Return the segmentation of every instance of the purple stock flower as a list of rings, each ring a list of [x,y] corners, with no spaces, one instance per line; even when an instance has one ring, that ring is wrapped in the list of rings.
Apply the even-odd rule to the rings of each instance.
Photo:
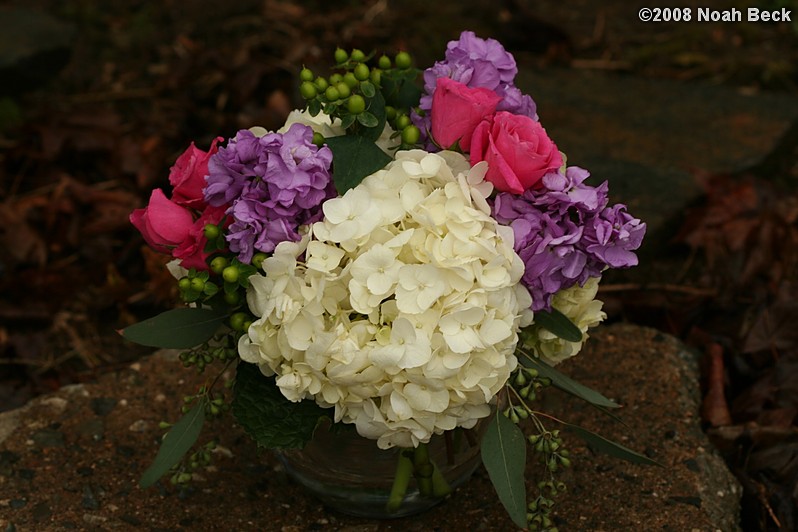
[[[608,208],[608,186],[605,182],[595,188],[584,183],[590,173],[578,167],[569,167],[565,174],[552,172],[543,177],[543,188],[527,190],[522,196],[499,192],[492,205],[493,216],[501,223],[509,225],[513,230],[515,239],[514,248],[525,264],[525,271],[521,281],[531,294],[533,311],[550,309],[551,297],[558,291],[578,284],[583,285],[590,277],[599,277],[606,268],[623,268],[637,265],[637,256],[633,253],[641,244],[646,228],[645,224],[628,214],[621,203]]]
[[[300,239],[299,226],[317,221],[322,217],[321,203],[337,194],[329,174],[333,153],[326,147],[319,148],[312,143],[313,129],[297,122],[284,133],[270,133],[259,138],[247,130],[242,130],[210,160],[205,199],[211,205],[229,205],[227,212],[233,220],[227,231],[226,240],[242,262],[249,263],[256,251],[270,252],[282,241]]]
[[[445,60],[437,62],[423,73],[425,93],[420,97],[419,108],[425,112],[421,116],[413,110],[411,116],[413,123],[421,130],[423,139],[430,127],[429,113],[432,106],[432,96],[436,89],[438,78],[447,77],[473,88],[478,87],[490,89],[503,98],[496,110],[529,116],[537,121],[536,106],[531,97],[523,94],[513,83],[517,70],[515,59],[499,42],[493,39],[481,39],[470,31],[463,31],[458,41],[449,41],[445,55]]]

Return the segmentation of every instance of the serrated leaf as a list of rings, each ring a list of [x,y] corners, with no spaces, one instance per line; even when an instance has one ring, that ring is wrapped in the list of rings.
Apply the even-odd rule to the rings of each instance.
[[[368,111],[365,111],[357,115],[357,121],[362,125],[367,128],[373,128],[377,126],[378,122],[378,118]]]
[[[208,340],[213,336],[228,314],[227,309],[185,308],[168,310],[156,316],[125,328],[118,332],[127,339],[136,343],[147,346],[163,348],[186,349],[200,344]]]
[[[357,135],[345,135],[326,139],[327,144],[333,153],[333,178],[336,189],[342,196],[347,190],[356,186],[367,176],[381,169],[390,162],[391,158],[386,154],[371,140],[365,137]]]
[[[142,488],[146,488],[152,485],[167,473],[171,468],[177,464],[194,444],[198,438],[204,423],[205,409],[207,399],[203,395],[189,411],[174,424],[164,437],[158,452],[152,464],[143,474],[139,483]]]
[[[580,398],[600,408],[620,408],[620,405],[596,391],[580,383],[561,373],[541,360],[530,356],[522,356],[519,360],[524,366],[537,370],[541,376],[550,379],[553,385],[570,394]]]
[[[284,397],[275,383],[274,377],[265,377],[256,365],[240,362],[237,368],[234,390],[235,394],[232,406],[232,411],[237,421],[259,446],[274,449],[301,448],[310,440],[320,420],[325,417],[332,418],[331,409],[323,409],[310,399],[295,404]]]
[[[526,440],[520,428],[499,412],[489,424],[481,443],[481,453],[482,461],[500,500],[515,524],[522,528],[526,528],[526,490],[524,477],[526,458]]]
[[[633,463],[647,465],[654,465],[663,466],[660,463],[630,449],[622,445],[612,441],[582,427],[566,423],[565,426],[588,443],[593,449]]]
[[[534,315],[534,321],[558,337],[571,342],[580,342],[583,336],[582,332],[569,318],[553,307],[550,311],[537,311]]]

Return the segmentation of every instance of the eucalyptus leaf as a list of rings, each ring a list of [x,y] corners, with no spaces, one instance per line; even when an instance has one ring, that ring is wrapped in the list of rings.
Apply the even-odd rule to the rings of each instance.
[[[663,466],[660,463],[630,449],[622,445],[612,441],[582,427],[565,423],[566,428],[575,433],[589,444],[593,449],[636,464]]]
[[[152,464],[143,474],[139,484],[143,489],[151,486],[167,473],[177,464],[194,444],[198,438],[204,423],[205,410],[207,398],[203,395],[190,410],[173,425],[164,437],[155,459]]]
[[[332,418],[331,409],[323,409],[310,399],[297,403],[292,402],[283,396],[276,384],[274,377],[265,377],[256,365],[242,362],[237,365],[232,411],[237,421],[259,446],[271,449],[301,448],[311,439],[320,420],[326,417]]]
[[[583,336],[582,332],[569,318],[553,307],[550,311],[537,311],[534,315],[534,321],[560,338],[572,342],[580,342]]]
[[[378,122],[378,118],[368,111],[365,111],[357,115],[357,121],[365,127],[369,128],[373,128],[377,126]]]
[[[526,513],[526,489],[524,477],[526,458],[526,440],[520,428],[499,412],[489,424],[481,443],[481,453],[482,461],[500,500],[515,524],[522,528],[527,528]]]
[[[541,360],[528,355],[520,357],[520,362],[526,367],[537,370],[541,376],[550,379],[553,385],[570,394],[580,398],[595,406],[602,408],[620,408],[620,405],[596,391],[588,387],[583,385],[558,371]]]
[[[125,328],[118,332],[125,338],[141,345],[163,348],[185,349],[193,347],[212,338],[230,312],[226,309],[188,308],[179,308],[170,310]]]
[[[333,178],[336,189],[342,196],[347,190],[356,186],[367,176],[381,169],[390,162],[391,158],[376,145],[373,140],[357,135],[344,135],[325,139],[326,143],[333,153]]]

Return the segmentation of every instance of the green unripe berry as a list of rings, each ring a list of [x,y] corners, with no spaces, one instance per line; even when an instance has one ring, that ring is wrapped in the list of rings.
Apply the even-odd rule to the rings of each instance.
[[[300,84],[300,94],[304,99],[308,100],[312,99],[316,97],[318,93],[316,86],[310,81],[305,81]]]
[[[222,276],[225,281],[230,283],[234,283],[238,281],[240,272],[237,266],[232,265],[224,268],[222,272]]]
[[[364,53],[361,50],[357,49],[353,49],[353,50],[351,54],[351,60],[355,62],[360,62],[364,61],[366,57]]]
[[[219,237],[220,232],[218,226],[211,224],[206,224],[203,230],[204,236],[209,240],[214,240]]]
[[[235,292],[225,292],[224,297],[225,302],[233,306],[237,305],[241,302],[241,297],[237,291]]]
[[[330,86],[326,88],[325,93],[325,98],[329,101],[336,101],[338,100],[340,96],[338,91],[336,87],[332,86]]]
[[[385,109],[386,114],[386,118],[389,122],[394,120],[396,118],[397,114],[396,109],[391,106],[386,106]]]
[[[337,48],[334,53],[334,59],[337,64],[341,64],[346,62],[349,58],[349,54],[344,50],[340,48]]]
[[[178,282],[178,286],[181,291],[186,291],[190,290],[191,286],[191,280],[187,277],[182,277]]]
[[[402,131],[401,136],[403,144],[412,145],[418,143],[420,139],[420,132],[419,128],[413,125],[405,127]]]
[[[249,320],[249,316],[243,312],[238,312],[230,315],[230,325],[233,330],[241,331],[244,330],[244,323]]]
[[[353,94],[349,99],[347,103],[347,108],[350,113],[355,114],[359,114],[364,112],[366,107],[365,99],[359,94]]]
[[[403,114],[397,116],[396,121],[396,129],[400,130],[404,130],[406,128],[411,125],[411,120],[407,115]]]
[[[319,147],[323,146],[325,142],[325,138],[322,134],[318,132],[313,133],[312,143]],[[253,258],[252,264],[258,268],[262,265],[263,259],[261,259],[256,265],[254,257]],[[265,259],[265,254],[264,257]]]
[[[378,67],[381,69],[386,70],[391,68],[391,62],[390,58],[386,55],[383,55],[379,58],[378,63]]]
[[[374,85],[380,85],[381,77],[381,72],[383,72],[379,69],[373,69],[372,71],[371,69],[370,79]]]
[[[412,63],[412,59],[409,53],[402,51],[397,54],[395,58],[395,63],[397,68],[402,69],[406,69],[410,67]]]
[[[351,93],[351,88],[342,81],[334,85],[338,92],[341,99],[345,99],[349,97]]]
[[[300,72],[299,76],[301,81],[311,81],[314,79],[314,75],[312,71],[311,70],[307,68],[303,68]]]
[[[222,256],[218,256],[212,259],[210,263],[210,267],[211,271],[217,274],[221,274],[224,269],[228,266],[228,259]]]
[[[191,290],[198,292],[202,292],[204,288],[206,282],[202,279],[197,277],[193,277],[190,282],[190,286]]]
[[[324,91],[328,88],[329,84],[327,80],[325,78],[321,77],[317,77],[314,83],[316,87],[319,91]]]
[[[359,82],[358,81],[352,72],[346,72],[343,77],[343,82],[345,83],[352,89],[357,86]]]
[[[248,320],[244,322],[242,326],[243,327],[243,331],[248,331],[248,330],[252,324],[253,323],[252,320]]]
[[[370,75],[370,70],[368,66],[363,63],[359,63],[354,67],[353,74],[356,79],[360,81],[364,81],[368,79]]]
[[[330,76],[328,80],[330,84],[335,85],[343,81],[343,76],[339,73],[335,73]]]

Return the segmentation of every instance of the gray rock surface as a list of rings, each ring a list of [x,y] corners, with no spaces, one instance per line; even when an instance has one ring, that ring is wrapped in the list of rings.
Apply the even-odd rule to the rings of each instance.
[[[157,422],[176,419],[182,396],[191,392],[206,379],[182,368],[172,352],[159,352],[124,370],[103,376],[98,382],[69,387],[31,402],[24,408],[0,415],[0,530],[20,531],[66,529],[213,529],[302,531],[307,530],[513,530],[512,525],[498,502],[485,472],[481,469],[445,503],[419,516],[380,522],[345,516],[328,510],[289,481],[273,456],[259,451],[228,417],[209,425],[222,440],[212,467],[202,471],[191,492],[181,492],[163,484],[143,491],[136,483],[154,457],[162,433]],[[582,354],[563,364],[561,370],[624,404],[620,415],[626,426],[558,392],[547,393],[546,412],[612,438],[659,461],[664,467],[635,466],[604,455],[594,455],[579,439],[567,435],[574,465],[561,475],[570,490],[558,501],[557,520],[560,530],[668,530],[724,531],[736,530],[740,489],[699,428],[697,366],[683,345],[673,338],[649,329],[624,324],[599,328]],[[533,479],[540,473],[537,464],[529,463],[526,478]]]

